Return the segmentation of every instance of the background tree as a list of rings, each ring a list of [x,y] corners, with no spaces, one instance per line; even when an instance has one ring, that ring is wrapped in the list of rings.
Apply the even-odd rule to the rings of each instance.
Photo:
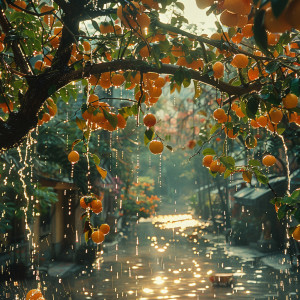
[[[236,166],[235,146],[228,150],[229,139],[242,141],[252,154],[256,152],[257,140],[254,134],[257,128],[265,134],[267,139],[281,140],[287,175],[287,197],[276,199],[279,219],[292,214],[300,222],[299,190],[290,195],[290,171],[286,138],[289,127],[298,136],[299,115],[298,98],[300,94],[299,83],[299,69],[298,20],[299,4],[298,0],[282,1],[258,1],[244,0],[206,1],[196,0],[198,7],[217,16],[216,31],[211,37],[196,34],[195,28],[187,26],[188,20],[181,15],[185,5],[177,0],[159,1],[150,0],[132,1],[71,1],[55,0],[53,6],[44,4],[21,1],[3,3],[0,17],[1,35],[1,106],[3,113],[0,122],[0,146],[3,151],[20,143],[36,126],[49,121],[55,114],[59,101],[72,97],[76,100],[78,91],[83,91],[85,102],[81,107],[81,114],[76,117],[77,125],[82,132],[72,146],[83,143],[86,149],[86,156],[93,155],[96,168],[104,179],[106,173],[90,150],[89,143],[93,132],[114,131],[125,127],[127,118],[134,115],[138,124],[148,107],[157,102],[164,86],[169,86],[171,92],[178,91],[194,83],[195,99],[200,98],[199,105],[209,112],[207,98],[201,95],[201,89],[198,82],[214,87],[219,108],[212,113],[218,124],[211,124],[209,142],[218,135],[225,138],[223,150],[219,152],[207,147],[202,155],[212,155],[209,167],[213,176],[224,172],[225,179],[235,172],[242,172],[247,182],[254,175],[260,183],[269,184],[264,167],[271,167],[276,161],[275,156],[267,156],[267,149],[256,158],[248,156],[244,166]],[[153,153],[160,153],[166,141],[152,128],[145,130],[145,140]],[[99,84],[104,89],[123,87],[133,91],[130,97],[100,94],[96,88]],[[160,15],[172,11],[170,24],[161,22]],[[201,153],[206,141],[199,137],[197,154]],[[163,78],[160,74],[170,75]]]

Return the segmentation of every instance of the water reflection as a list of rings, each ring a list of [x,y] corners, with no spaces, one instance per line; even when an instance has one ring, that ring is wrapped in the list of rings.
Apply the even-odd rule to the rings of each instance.
[[[119,242],[118,247],[106,245],[105,250],[101,257],[95,261],[92,268],[85,268],[78,274],[63,279],[61,284],[55,286],[55,290],[49,286],[46,299],[71,299],[66,296],[66,291],[70,291],[73,300],[89,299],[104,300],[127,299],[151,300],[158,299],[246,299],[299,299],[299,285],[292,274],[276,272],[268,267],[259,264],[255,265],[253,261],[241,260],[233,255],[228,256],[225,244],[221,237],[205,231],[206,223],[199,220],[195,220],[188,214],[177,215],[159,216],[153,219],[153,224],[146,222],[141,223],[123,239]],[[227,284],[224,274],[234,279],[233,283]],[[138,255],[135,251],[138,244]],[[217,278],[216,283],[211,280]]]

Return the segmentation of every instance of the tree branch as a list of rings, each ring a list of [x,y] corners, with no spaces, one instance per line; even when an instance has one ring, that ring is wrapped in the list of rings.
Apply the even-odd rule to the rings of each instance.
[[[17,40],[13,40],[11,43],[12,50],[14,54],[14,59],[16,64],[20,69],[22,73],[28,74],[32,74],[31,69],[23,53]],[[12,27],[3,10],[1,10],[0,15],[0,25],[5,34],[7,35],[12,28]]]
[[[46,99],[50,96],[49,91],[56,93],[59,89],[73,81],[88,77],[91,75],[98,75],[105,72],[109,72],[121,70],[139,71],[144,73],[149,72],[155,72],[161,74],[174,74],[180,70],[180,66],[163,64],[160,68],[158,66],[149,64],[142,60],[119,60],[115,61],[85,66],[81,69],[75,71],[70,68],[49,69],[44,73],[31,79],[32,82],[24,96],[23,104],[18,112],[11,112],[7,121],[0,121],[0,148],[2,151],[8,148],[14,147],[18,143],[37,125],[37,115],[44,103]],[[212,86],[216,87],[222,91],[234,96],[240,96],[255,90],[259,90],[261,85],[256,82],[247,86],[243,87],[232,86],[222,81],[218,81],[206,74],[202,74],[194,70],[189,70],[192,79],[199,81]]]
[[[180,70],[181,66],[166,64],[162,64],[160,68],[154,64],[150,64],[142,60],[117,60],[114,61],[91,65],[67,74],[63,79],[67,81],[64,85],[72,81],[80,79],[83,77],[88,77],[91,75],[98,75],[104,72],[110,71],[110,72],[114,71],[123,70],[140,71],[144,73],[151,72],[162,74],[166,74],[173,75]],[[209,85],[215,87],[229,95],[236,96],[241,96],[252,91],[259,90],[261,86],[259,82],[255,82],[246,86],[233,86],[225,82],[218,80],[216,80],[212,77],[210,77],[206,74],[201,74],[200,72],[190,69],[188,69],[192,79]]]

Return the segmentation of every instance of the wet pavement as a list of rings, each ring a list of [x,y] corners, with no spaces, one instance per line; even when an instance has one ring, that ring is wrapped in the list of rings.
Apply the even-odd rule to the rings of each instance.
[[[234,251],[228,251],[223,235],[207,234],[203,223],[199,224],[188,215],[169,215],[145,222],[132,226],[128,232],[114,245],[106,245],[104,253],[95,263],[92,268],[86,268],[64,278],[57,278],[43,277],[41,282],[46,299],[70,299],[74,300],[89,299],[109,300],[122,299],[138,299],[142,300],[167,299],[294,299],[300,299],[300,275],[296,270],[277,270],[262,263],[261,259],[256,258],[242,259],[234,255]],[[2,294],[0,299],[23,299],[25,292],[33,284],[31,280],[20,283],[8,282],[5,288],[6,295]],[[214,287],[208,278],[216,273],[231,273],[234,280],[230,287]],[[21,295],[16,298],[16,294]]]

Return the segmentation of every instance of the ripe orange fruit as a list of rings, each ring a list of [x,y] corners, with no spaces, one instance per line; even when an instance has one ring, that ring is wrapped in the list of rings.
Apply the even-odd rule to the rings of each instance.
[[[72,163],[76,163],[78,162],[80,157],[78,152],[74,150],[72,150],[68,155],[68,160]]]
[[[108,234],[110,230],[110,226],[107,224],[102,224],[99,229],[99,230],[103,232],[104,235],[107,235]]]
[[[264,127],[266,126],[268,122],[268,118],[265,116],[259,116],[256,120],[256,121],[260,127]]]
[[[140,49],[139,53],[142,58],[146,58],[150,56],[150,52],[148,46],[144,46],[144,47]]]
[[[276,158],[272,155],[265,155],[262,160],[263,165],[267,166],[268,167],[273,166],[275,164],[276,160]]]
[[[247,26],[248,20],[248,15],[242,15],[244,14],[240,15],[238,13],[238,18],[237,27],[241,28],[245,26],[246,24]],[[243,37],[242,34],[241,37]]]
[[[161,88],[165,85],[165,79],[161,77],[157,77],[159,78],[155,79],[154,84],[156,87]]]
[[[276,124],[280,123],[281,119],[282,121],[283,115],[282,111],[277,108],[273,107],[269,112],[270,120],[271,122]]]
[[[43,296],[40,290],[38,289],[33,289],[29,291],[26,296],[26,300],[36,300],[42,297],[43,297]]]
[[[58,36],[53,36],[55,35],[49,37],[49,41],[53,48],[56,49],[59,47],[60,39]]]
[[[188,67],[198,71],[199,69],[203,69],[204,65],[204,63],[202,59],[200,58],[198,59],[193,61],[192,63],[188,64]]]
[[[222,62],[217,61],[213,66],[212,68],[213,70],[213,76],[217,79],[221,78],[222,76],[223,78],[224,72],[224,66]]]
[[[117,127],[121,129],[124,129],[126,126],[127,122],[123,115],[122,114],[118,114],[117,116],[118,120]]]
[[[296,0],[291,0],[288,5],[287,11],[286,14],[287,18],[287,22],[294,28],[298,30],[300,29],[300,21],[299,17],[300,13],[300,2]]]
[[[300,226],[297,226],[293,232],[292,235],[293,238],[298,241],[300,240]]]
[[[210,171],[213,172],[218,172],[220,168],[220,162],[217,160],[214,161],[213,160],[209,167]]]
[[[149,150],[154,154],[158,154],[162,153],[164,147],[162,142],[158,140],[152,140],[149,144]]]
[[[243,35],[240,33],[236,33],[231,39],[233,43],[237,44],[241,43],[242,39],[243,39]]]
[[[136,18],[137,22],[141,28],[142,29],[149,28],[151,20],[149,16],[147,14],[143,13],[141,14],[137,14]]]
[[[96,86],[99,82],[99,78],[93,75],[91,75],[88,79],[88,81],[91,85]]]
[[[145,126],[150,127],[154,126],[156,123],[156,118],[153,114],[149,113],[148,114],[144,116],[143,121],[143,122]]]
[[[227,10],[225,10],[221,13],[220,18],[220,22],[225,26],[229,27],[233,27],[237,26],[238,20],[238,15],[235,13],[231,12]]]
[[[231,65],[237,68],[246,68],[248,64],[248,57],[246,55],[242,54],[235,54],[231,62]]]
[[[181,66],[187,67],[188,66],[188,62],[187,62],[185,57],[179,57],[176,63],[176,65]]]
[[[289,113],[288,116],[289,123],[296,122],[298,116],[296,112],[291,112],[293,113]]]
[[[260,127],[257,121],[253,119],[252,119],[250,123],[250,125],[254,128],[259,128]]]
[[[47,66],[51,66],[53,59],[54,58],[53,55],[49,54],[48,54],[44,56],[44,64]]]
[[[171,51],[173,55],[173,56],[178,57],[185,56],[185,55],[184,51],[183,51],[181,46],[177,46],[173,45]]]
[[[85,208],[90,207],[90,203],[87,205],[85,201],[85,197],[86,199],[85,195],[84,197],[81,197],[80,201],[80,205],[83,209],[87,209]]]
[[[197,144],[195,140],[190,140],[187,145],[187,146],[189,149],[193,149],[196,145]]]
[[[231,12],[238,14],[245,15],[249,15],[251,11],[252,5],[252,1],[248,0],[225,0],[223,4],[223,8],[228,10]]]
[[[241,31],[242,35],[246,38],[249,38],[253,36],[254,32],[253,34],[253,24],[249,24],[245,25],[242,29],[242,33]]]
[[[229,137],[227,138],[234,139],[238,136],[238,133],[234,134],[233,131],[233,129],[229,129],[225,128],[224,130],[225,134]]]
[[[259,71],[258,67],[253,67],[255,68],[250,68],[248,71],[248,77],[250,81],[251,81],[255,80],[259,78]]]
[[[246,117],[245,116],[245,115],[242,110],[241,107],[238,107],[235,111],[236,115],[240,118]]]
[[[288,109],[294,108],[297,107],[298,103],[298,97],[295,95],[291,93],[287,94],[282,100],[283,102],[283,106]]]
[[[47,5],[43,5],[40,9],[40,12],[43,13],[50,12],[51,11],[55,12],[54,7],[52,6]]]
[[[25,1],[19,0],[17,0],[13,2],[14,4],[21,8],[26,9],[27,5]],[[16,11],[22,11],[22,10],[18,8],[11,5],[8,6],[12,8]]]
[[[85,52],[90,52],[91,48],[91,46],[89,42],[87,41],[83,41],[82,45],[84,49]]]
[[[251,183],[252,175],[253,174],[249,171],[244,171],[242,174],[243,180],[248,183]]]
[[[214,0],[196,0],[196,5],[199,7],[197,8],[204,9],[214,4]]]
[[[202,162],[203,166],[207,167],[208,168],[209,168],[213,160],[213,155],[206,155],[205,157],[204,155]]]
[[[102,231],[98,230],[96,231],[94,231],[91,235],[91,239],[97,244],[102,243],[104,241],[105,237]]]
[[[289,17],[284,11],[277,19],[274,15],[271,7],[270,7],[266,9],[264,19],[264,23],[265,27],[269,32],[274,33],[282,33],[286,31],[291,29],[291,25],[288,22],[286,18],[290,18]]]
[[[125,82],[125,77],[121,74],[114,74],[111,79],[111,83],[114,85],[112,86],[119,87]]]
[[[96,214],[100,214],[98,213],[102,212],[102,201],[100,200],[95,200],[97,199],[93,200],[90,204],[91,210]]]
[[[40,70],[40,71],[44,69],[44,62],[41,60],[37,60],[34,66],[35,69]]]
[[[217,120],[223,120],[224,118],[228,119],[227,118],[225,111],[221,108],[216,109],[213,113],[213,117]]]
[[[224,166],[221,162],[220,167],[218,172],[221,174],[223,174],[226,170],[225,164]]]
[[[94,94],[90,94],[88,100],[88,102],[94,106],[97,106],[97,102],[99,99],[99,97],[98,96]]]

